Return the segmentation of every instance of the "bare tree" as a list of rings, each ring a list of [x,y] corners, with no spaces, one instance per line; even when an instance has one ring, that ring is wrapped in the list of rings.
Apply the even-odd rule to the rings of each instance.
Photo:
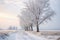
[[[26,6],[22,11],[22,13],[21,11],[23,19],[26,19],[24,20],[28,22],[25,22],[25,23],[33,25],[36,25],[37,29],[37,32],[39,32],[39,25],[45,21],[47,20],[51,20],[51,16],[52,16],[56,13],[50,8],[49,4],[49,0],[28,0],[28,2],[24,2]]]

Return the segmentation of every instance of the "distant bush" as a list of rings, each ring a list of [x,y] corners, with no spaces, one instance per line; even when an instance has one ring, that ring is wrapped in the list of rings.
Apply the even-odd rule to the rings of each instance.
[[[9,37],[9,34],[7,33],[1,33],[0,35],[0,39],[5,39]]]
[[[60,40],[60,36],[59,38],[56,40]]]

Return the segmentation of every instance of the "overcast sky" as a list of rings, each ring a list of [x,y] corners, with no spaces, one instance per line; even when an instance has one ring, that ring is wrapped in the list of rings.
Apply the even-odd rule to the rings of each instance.
[[[43,26],[43,23],[40,27],[40,29],[47,29],[51,30],[49,29],[53,30],[54,29],[59,30],[60,28],[60,0],[50,0],[50,4],[51,8],[55,11],[56,15],[53,17],[52,16],[52,21],[48,21],[50,22],[44,24]]]
[[[10,25],[15,26],[19,26],[19,18],[16,16],[21,13],[20,12],[20,11],[24,6],[21,0],[0,0],[0,27],[3,28],[9,27]],[[47,22],[49,23],[45,23],[41,25],[40,24],[40,29],[60,29],[60,0],[50,0],[50,5],[52,9],[56,12],[56,14],[53,18],[52,16],[52,21]]]

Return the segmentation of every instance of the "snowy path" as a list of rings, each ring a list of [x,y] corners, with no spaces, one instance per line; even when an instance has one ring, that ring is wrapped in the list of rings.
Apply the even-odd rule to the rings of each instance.
[[[23,32],[25,31],[21,32],[18,32],[16,35],[16,40],[47,40],[47,39],[39,37],[38,37],[27,32]]]
[[[34,35],[29,33],[30,32],[24,31],[18,31],[14,33],[10,33],[9,36],[8,35],[5,39],[1,39],[0,37],[0,40],[47,40],[44,38],[38,37]]]

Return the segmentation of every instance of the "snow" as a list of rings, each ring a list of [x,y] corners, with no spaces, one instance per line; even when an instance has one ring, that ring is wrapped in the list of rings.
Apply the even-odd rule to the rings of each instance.
[[[36,35],[30,34],[31,33],[24,31],[26,32],[22,31],[24,32],[18,32],[16,36],[16,40],[47,40],[47,39],[35,36]]]
[[[46,36],[42,35],[43,36],[38,36],[27,31],[19,31],[11,33],[10,32],[9,36],[8,36],[4,39],[0,38],[0,40],[58,40],[56,39],[60,37],[60,36],[55,36],[49,35],[51,36],[44,35]]]

